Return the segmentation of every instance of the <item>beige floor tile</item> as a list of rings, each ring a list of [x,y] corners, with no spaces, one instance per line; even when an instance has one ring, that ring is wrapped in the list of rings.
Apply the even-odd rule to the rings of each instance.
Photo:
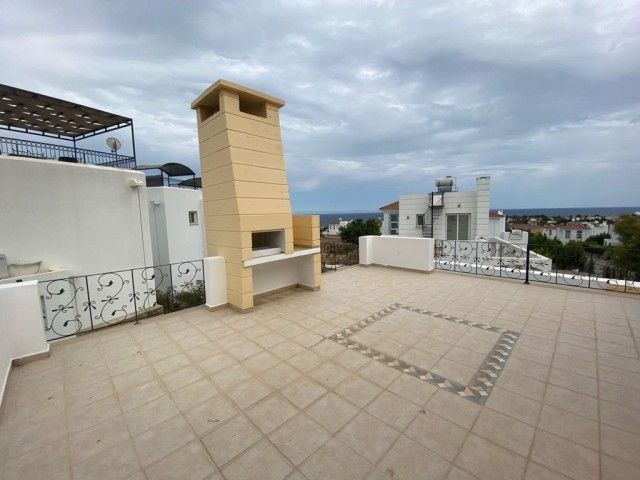
[[[273,391],[269,386],[256,377],[253,377],[229,389],[228,394],[239,409],[245,410],[266,397],[270,395]]]
[[[229,480],[279,480],[284,478],[288,473],[292,471],[292,467],[273,446],[269,441],[265,439],[252,447],[235,460],[229,465],[223,469],[223,475]]]
[[[424,406],[431,397],[439,390],[436,386],[429,384],[410,375],[401,375],[387,388],[392,392],[405,398],[420,406]]]
[[[541,414],[538,426],[541,429],[587,447],[595,450],[599,450],[599,437],[598,422],[562,409],[548,405],[544,405]]]
[[[135,437],[133,440],[141,466],[146,467],[159,460],[194,439],[194,434],[188,423],[179,415],[170,419]]]
[[[255,374],[271,368],[279,363],[280,363],[280,359],[267,351],[263,351],[245,360],[242,364],[245,368]]]
[[[114,393],[113,385],[110,379],[95,383],[89,386],[83,386],[65,389],[65,394],[67,407],[72,410],[75,410],[92,403],[110,396]]]
[[[308,375],[315,380],[328,388],[332,388],[336,386],[341,382],[346,379],[349,374],[348,370],[336,363],[332,362],[326,362],[309,371]]]
[[[379,386],[363,379],[356,375],[350,374],[347,378],[334,388],[334,391],[352,403],[362,408],[377,396],[382,390]]]
[[[161,397],[132,410],[126,411],[124,414],[127,425],[132,435],[137,435],[157,425],[180,413],[174,403],[167,394]]]
[[[544,398],[544,403],[560,408],[562,408],[597,421],[598,415],[598,402],[595,398],[585,395],[560,387],[549,385]]]
[[[359,412],[357,407],[331,392],[330,392],[312,404],[305,408],[306,413],[324,428],[333,433],[337,432],[345,424]]]
[[[210,377],[216,385],[224,390],[227,390],[241,382],[252,377],[252,374],[245,368],[238,364],[236,364],[215,373]]]
[[[205,450],[199,441],[193,441],[169,455],[151,467],[147,468],[146,473],[148,480],[201,480],[206,478],[215,472],[215,468],[212,464]]]
[[[120,405],[123,411],[127,411],[160,397],[165,394],[165,390],[161,386],[158,381],[154,380],[153,381],[140,385],[124,391],[120,392],[118,396]]]
[[[631,433],[640,434],[640,411],[636,409],[630,408],[606,401],[600,401],[600,421],[608,425],[627,431]]]
[[[602,473],[601,480],[617,480],[640,479],[640,467],[632,465],[616,458],[605,455],[601,455]]]
[[[356,480],[363,479],[368,472],[373,467],[366,460],[353,451],[346,445],[342,442],[334,438],[329,441],[307,460],[300,468],[303,474],[310,480],[324,480],[328,479],[337,480]]]
[[[247,415],[252,421],[264,434],[268,434],[287,420],[295,415],[298,410],[285,398],[278,394],[274,394],[255,405],[247,411]]]
[[[122,442],[130,439],[129,433],[125,422],[123,416],[119,416],[74,434],[69,437],[69,448],[71,464],[76,464],[100,454],[105,450],[114,446]]]
[[[238,364],[237,360],[236,360],[231,356],[225,353],[220,353],[215,355],[207,357],[203,359],[198,362],[199,367],[206,373],[210,375],[225,369],[234,365]]]
[[[601,442],[601,446],[602,452],[640,467],[640,457],[637,452],[640,452],[640,435],[636,435],[610,426],[600,424]]]
[[[487,408],[481,411],[472,430],[475,434],[484,438],[498,445],[513,451],[525,457],[528,455],[534,436],[535,428],[529,425]]]
[[[507,390],[495,387],[492,391],[486,403],[486,406],[499,412],[535,426],[537,424],[542,404],[527,397],[522,396]]]
[[[470,429],[480,409],[480,406],[442,389],[439,389],[427,403],[425,408],[450,421],[466,429]]]
[[[113,377],[113,385],[118,393],[131,388],[154,380],[155,375],[153,369],[149,365],[141,368]]]
[[[180,347],[172,342],[167,344],[150,350],[145,351],[146,356],[150,362],[158,362],[163,359],[173,356],[180,353]]]
[[[508,390],[514,393],[528,397],[536,401],[542,401],[545,393],[546,383],[534,379],[530,377],[522,376],[507,372],[503,372],[500,376],[496,384],[500,388]]]
[[[390,427],[378,419],[365,412],[361,412],[346,425],[342,428],[337,437],[370,462],[374,464],[386,453],[394,442],[399,437],[399,432]]]
[[[217,427],[230,418],[238,413],[233,404],[222,395],[219,395],[210,399],[199,405],[189,408],[184,414],[187,420],[198,436],[200,436]]]
[[[303,409],[322,396],[327,392],[327,389],[320,384],[305,376],[299,378],[282,389],[281,392],[286,398],[299,408]]]
[[[61,472],[67,472],[70,465],[67,440],[64,439],[53,445],[50,445],[9,460],[4,466],[4,473],[3,480],[29,480],[37,478],[47,478]]]
[[[190,365],[162,376],[162,381],[169,391],[174,391],[203,378],[203,376],[198,369]]]
[[[423,413],[418,414],[405,431],[405,435],[415,441],[449,461],[453,461],[463,444],[468,432],[467,430],[427,410]]]
[[[375,361],[372,361],[359,370],[360,376],[385,388],[393,382],[400,374],[398,371],[392,368]]]
[[[159,375],[165,375],[179,369],[187,366],[191,364],[191,360],[183,353],[178,354],[174,355],[155,362],[153,365],[154,368]]]
[[[548,382],[554,385],[565,388],[580,393],[592,396],[597,396],[598,388],[596,379],[581,375],[561,369],[552,368],[550,372]]]
[[[209,379],[204,378],[176,390],[171,393],[171,397],[178,408],[182,411],[186,411],[196,404],[200,403],[204,400],[214,397],[218,393],[217,389]]]
[[[567,477],[557,472],[555,472],[547,468],[532,461],[530,461],[527,467],[527,470],[525,476],[525,480],[567,480]]]
[[[103,399],[80,408],[74,411],[73,414],[68,416],[68,427],[70,432],[78,432],[90,427],[96,425],[121,414],[121,410],[118,402],[114,396],[110,396]]]
[[[599,476],[599,460],[597,452],[551,434],[539,430],[537,431],[531,455],[532,460],[576,480],[582,480],[597,479]]]
[[[279,364],[264,371],[259,374],[265,383],[276,389],[281,389],[301,376],[301,373],[291,366],[284,362],[279,363]]]
[[[407,437],[401,436],[392,448],[379,463],[378,468],[390,477],[404,480],[425,478],[437,480],[443,478],[451,465],[442,458]]]
[[[125,441],[103,452],[94,458],[89,459],[72,467],[74,479],[109,480],[126,480],[140,470],[140,466],[136,457],[135,450],[131,441]]]
[[[420,409],[417,405],[391,392],[385,391],[366,407],[366,411],[370,413],[391,426],[400,431],[404,430],[408,424],[412,421]]]
[[[262,437],[260,433],[245,416],[239,415],[220,426],[215,430],[209,433],[202,438],[202,442],[218,467],[221,467],[255,443]]]
[[[299,413],[276,430],[270,435],[270,439],[274,444],[285,456],[293,465],[298,466],[326,442],[330,438],[330,434],[307,416],[303,413]]]
[[[512,452],[490,442],[472,433],[467,438],[456,460],[456,465],[469,472],[473,472],[477,477],[483,480],[504,480],[521,479],[524,474],[526,459]]]

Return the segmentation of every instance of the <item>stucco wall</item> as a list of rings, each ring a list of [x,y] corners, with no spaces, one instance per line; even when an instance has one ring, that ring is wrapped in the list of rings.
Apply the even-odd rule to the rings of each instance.
[[[154,263],[158,265],[204,258],[205,254],[204,221],[202,207],[202,195],[201,190],[163,187],[153,187],[147,189],[148,202]],[[198,215],[198,225],[189,225],[189,211],[196,211]]]
[[[428,238],[419,238],[396,236],[363,236],[359,238],[359,263],[362,265],[380,265],[426,271],[430,271],[434,269],[434,239]]]
[[[132,188],[129,183],[133,178],[144,184],[144,174],[136,171],[16,157],[2,157],[0,164],[0,252],[6,254],[9,263],[26,263],[40,261],[46,266],[56,266],[76,274],[86,274],[151,265],[152,259],[147,202],[145,188]]]
[[[45,340],[44,331],[40,308],[40,304],[36,281],[9,284],[0,286],[0,401],[2,400],[5,386],[12,360],[49,351]]]

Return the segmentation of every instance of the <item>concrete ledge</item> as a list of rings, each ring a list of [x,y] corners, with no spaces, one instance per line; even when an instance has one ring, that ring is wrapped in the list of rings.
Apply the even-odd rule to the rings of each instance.
[[[17,358],[12,359],[12,366],[20,366],[25,365],[32,362],[50,357],[50,346],[51,345],[47,344],[46,349],[43,351],[30,354]]]
[[[377,265],[405,269],[413,271],[428,272],[435,270],[434,257],[435,241],[431,238],[388,236],[364,236],[359,238],[359,264],[364,266],[369,265]]]

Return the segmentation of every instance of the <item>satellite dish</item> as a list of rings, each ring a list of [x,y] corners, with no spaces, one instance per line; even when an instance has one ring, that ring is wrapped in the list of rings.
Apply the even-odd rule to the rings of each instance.
[[[109,148],[115,153],[117,154],[117,152],[121,147],[122,146],[121,141],[114,137],[110,137],[106,139],[106,143]]]

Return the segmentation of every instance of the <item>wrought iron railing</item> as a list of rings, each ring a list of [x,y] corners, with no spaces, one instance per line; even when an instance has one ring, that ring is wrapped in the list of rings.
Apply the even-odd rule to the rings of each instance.
[[[640,272],[615,267],[604,247],[601,252],[589,252],[579,248],[570,251],[561,245],[518,244],[507,242],[479,241],[461,241],[435,240],[435,269],[488,276],[523,280],[527,283],[533,281],[570,286],[600,289],[640,294]],[[640,266],[640,251],[630,253],[637,259],[635,264]]]
[[[52,144],[34,141],[4,137],[0,137],[0,154],[4,154],[12,156],[20,156],[32,158],[61,160],[70,162],[130,169],[136,168],[136,161],[135,157],[118,154],[110,152],[104,152],[91,150],[65,145]]]
[[[50,340],[71,336],[127,321],[139,321],[144,318],[190,307],[205,303],[205,285],[203,260],[192,260],[178,263],[138,268],[51,280],[39,282],[39,290],[42,306],[46,338]]]
[[[323,272],[329,270],[337,270],[337,269],[345,266],[358,264],[359,260],[359,246],[355,244],[328,241],[321,243],[321,267]]]

